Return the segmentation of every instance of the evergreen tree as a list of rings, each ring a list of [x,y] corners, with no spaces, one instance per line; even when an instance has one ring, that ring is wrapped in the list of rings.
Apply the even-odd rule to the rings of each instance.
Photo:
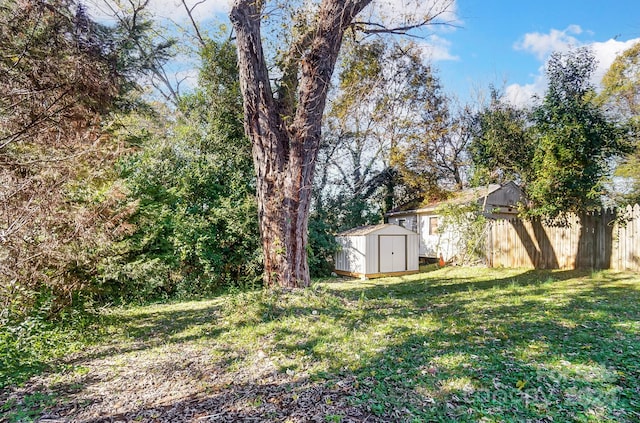
[[[589,80],[595,68],[595,60],[590,50],[582,48],[566,54],[553,53],[547,65],[548,88],[542,104],[535,109],[533,115],[534,130],[537,144],[533,162],[536,177],[529,186],[527,192],[534,204],[533,214],[554,217],[567,212],[578,212],[601,206],[604,179],[609,173],[610,159],[628,152],[628,145],[624,137],[625,128],[609,118],[595,101],[595,91]]]

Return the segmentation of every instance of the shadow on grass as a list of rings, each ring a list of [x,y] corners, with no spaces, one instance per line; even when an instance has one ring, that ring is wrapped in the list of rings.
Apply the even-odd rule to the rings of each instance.
[[[224,331],[215,325],[216,317],[220,312],[220,305],[213,305],[187,310],[176,310],[140,313],[132,315],[124,315],[116,312],[99,316],[84,316],[81,328],[66,328],[71,324],[65,323],[61,329],[54,326],[22,339],[6,339],[0,346],[0,386],[20,385],[33,376],[47,371],[55,372],[70,365],[80,365],[87,361],[135,351],[142,351],[162,344],[187,342],[193,340],[216,337]],[[39,350],[48,348],[48,344],[64,343],[62,339],[53,341],[47,338],[52,335],[57,337],[64,336],[74,336],[80,339],[68,339],[69,343],[79,341],[89,345],[84,348],[61,359],[53,359],[49,354],[35,353],[34,346]],[[182,336],[179,335],[193,328],[200,329],[191,334]],[[109,328],[117,328],[117,334],[109,333]]]
[[[155,343],[180,343],[189,340],[214,341],[232,331],[254,330],[253,346],[259,343],[271,355],[289,357],[301,355],[323,366],[308,373],[309,379],[297,380],[278,368],[268,382],[247,381],[222,387],[219,392],[177,401],[162,407],[140,407],[132,411],[92,420],[96,422],[121,419],[190,421],[283,421],[287,418],[299,418],[303,421],[474,421],[591,421],[640,422],[640,360],[638,322],[640,318],[640,290],[625,283],[630,275],[605,273],[594,275],[584,272],[530,271],[501,278],[480,280],[456,271],[442,271],[424,278],[355,283],[352,289],[327,283],[316,299],[287,302],[278,297],[256,295],[237,305],[236,314],[213,305],[194,310],[178,310],[138,314],[111,323],[125,328],[131,339],[144,343],[137,347],[148,348]],[[231,315],[235,320],[224,328],[215,326]],[[361,339],[372,348],[364,348],[357,339]]]
[[[356,287],[352,289],[339,291],[339,295],[343,295],[352,299],[357,299],[361,297],[372,298],[388,297],[390,290],[396,296],[415,297],[418,293],[430,294],[426,297],[435,297],[440,295],[475,290],[482,290],[508,288],[516,286],[521,287],[538,286],[546,282],[555,282],[588,276],[591,272],[580,270],[557,271],[549,270],[527,270],[509,277],[478,280],[472,276],[457,276],[455,267],[451,272],[439,272],[440,277],[436,279],[429,277],[417,280],[410,277],[402,277],[400,282],[394,281],[387,283],[385,279],[366,281],[366,287]],[[330,283],[328,289],[332,291]],[[496,275],[500,271],[494,271]]]
[[[388,418],[394,410],[407,409],[402,421],[414,419],[428,421],[477,421],[484,418],[512,421],[598,421],[632,422],[640,421],[640,334],[637,329],[640,316],[640,290],[611,284],[629,279],[629,275],[610,275],[601,280],[590,281],[575,288],[563,286],[563,282],[586,276],[586,272],[531,272],[519,276],[491,281],[442,280],[410,281],[372,286],[346,293],[350,298],[388,299],[389,289],[403,303],[441,323],[441,330],[421,335],[414,328],[396,327],[396,333],[411,333],[364,362],[354,371],[363,388],[355,397]],[[388,313],[387,318],[403,316]]]

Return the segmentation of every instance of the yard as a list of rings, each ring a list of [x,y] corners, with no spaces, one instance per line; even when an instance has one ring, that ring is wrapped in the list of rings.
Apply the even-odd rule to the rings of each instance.
[[[52,331],[18,350],[5,333],[0,370],[0,410],[7,421],[145,421],[420,422],[424,421],[537,422],[640,422],[640,276],[627,273],[556,271],[552,272],[477,268],[446,268],[408,276],[367,281],[335,279],[318,282],[309,290],[234,292],[207,300],[105,310],[85,325]]]

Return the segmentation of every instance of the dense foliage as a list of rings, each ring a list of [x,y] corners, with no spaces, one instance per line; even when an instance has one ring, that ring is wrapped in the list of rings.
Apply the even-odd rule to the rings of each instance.
[[[633,46],[621,53],[614,61],[602,80],[603,89],[601,94],[601,98],[613,112],[625,117],[638,124],[640,119],[640,42],[636,42]]]
[[[109,135],[105,128],[113,123],[115,114],[127,113],[133,106],[130,95],[136,86],[136,79],[150,70],[151,64],[141,59],[131,47],[141,38],[148,37],[149,23],[139,15],[128,20],[127,25],[103,26],[89,19],[84,7],[73,0],[8,0],[0,7],[0,151],[0,322],[27,313],[34,307],[43,307],[53,314],[62,306],[70,303],[78,292],[86,288],[101,250],[119,231],[127,212],[118,208],[119,188],[112,183],[116,177],[110,167],[128,146],[122,140]],[[161,60],[171,43],[154,44]]]
[[[242,107],[237,76],[235,49],[230,42],[209,41],[201,50],[202,68],[200,74],[200,87],[194,93],[181,97],[180,117],[167,134],[149,139],[140,151],[122,161],[122,173],[128,192],[129,201],[135,204],[136,210],[129,222],[136,228],[133,234],[125,237],[118,243],[113,255],[103,261],[100,276],[100,286],[108,297],[119,296],[147,299],[165,295],[196,294],[208,293],[225,286],[257,282],[261,272],[253,167],[249,144],[243,132]]]
[[[481,111],[474,117],[473,128],[473,139],[469,147],[469,151],[474,165],[474,183],[480,185],[493,182],[504,183],[513,180],[523,185],[530,181],[533,176],[531,165],[533,158],[535,146],[529,124],[527,111],[502,101],[496,89],[492,87],[491,94],[491,101],[487,108]]]
[[[631,48],[619,54],[602,80],[603,89],[599,96],[600,100],[608,110],[611,115],[620,116],[628,120],[631,126],[637,135],[640,130],[640,42],[636,42]],[[617,203],[626,204],[632,204],[640,202],[640,148],[636,137],[632,152],[625,157],[616,170],[615,175],[625,181],[627,186],[626,190],[618,189],[614,198]]]
[[[588,49],[579,49],[563,54],[553,53],[547,64],[548,87],[542,102],[531,109],[522,109],[500,102],[495,93],[488,109],[480,113],[476,118],[475,137],[470,148],[476,173],[475,180],[482,183],[493,182],[503,182],[507,179],[514,179],[522,184],[532,204],[529,214],[554,218],[566,213],[590,210],[601,206],[605,191],[604,184],[611,173],[611,165],[614,159],[622,156],[629,151],[631,134],[628,126],[615,117],[608,115],[602,105],[596,101],[595,89],[589,81],[595,68],[595,59]]]
[[[549,82],[547,93],[541,105],[534,110],[533,118],[537,141],[533,164],[535,178],[528,188],[528,194],[535,203],[537,214],[548,216],[593,209],[602,205],[604,178],[610,173],[609,160],[628,152],[624,137],[624,128],[608,117],[595,102],[595,91],[589,80],[595,68],[594,58],[588,50],[579,49],[569,55],[553,54],[548,62],[547,71]]]

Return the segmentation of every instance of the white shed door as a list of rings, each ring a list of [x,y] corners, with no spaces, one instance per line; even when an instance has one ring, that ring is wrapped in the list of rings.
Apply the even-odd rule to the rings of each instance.
[[[383,273],[391,272],[406,271],[406,236],[402,235],[379,235],[379,272]]]

